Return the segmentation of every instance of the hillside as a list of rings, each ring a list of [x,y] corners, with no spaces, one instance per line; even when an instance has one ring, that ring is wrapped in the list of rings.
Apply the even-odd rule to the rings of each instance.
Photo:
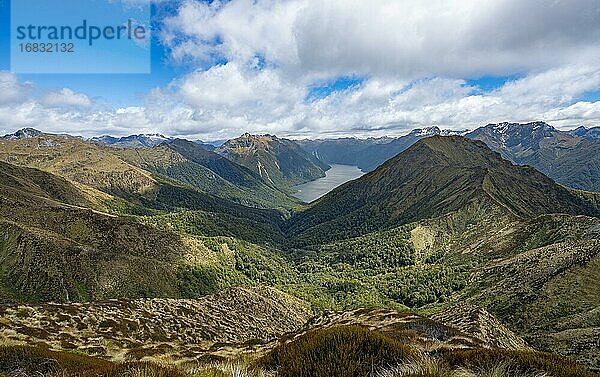
[[[557,182],[572,188],[590,191],[600,191],[600,162],[598,152],[600,148],[600,142],[593,137],[594,133],[593,129],[583,131],[562,132],[543,122],[535,122],[526,124],[510,123],[491,124],[477,129],[465,136],[472,139],[484,141],[490,148],[500,153],[503,157],[520,165],[531,165]]]
[[[288,190],[293,186],[325,176],[325,171],[330,167],[315,157],[307,153],[294,142],[286,139],[282,139],[269,135],[255,135],[245,134],[238,138],[229,140],[215,151],[220,154],[237,163],[246,167],[256,173],[266,182],[274,186]]]
[[[559,242],[522,252],[517,255],[498,258],[479,270],[474,276],[474,283],[465,293],[469,302],[485,306],[502,319],[509,326],[537,348],[550,352],[568,355],[596,369],[600,368],[599,348],[597,343],[599,322],[597,313],[600,303],[597,293],[600,288],[599,278],[600,252],[599,228],[596,223],[596,235],[588,233],[587,240]]]
[[[515,166],[490,150],[484,143],[470,140],[460,137],[436,137],[422,140],[367,175],[339,187],[314,203],[311,207],[292,218],[288,225],[288,233],[297,236],[299,244],[317,243],[356,236],[380,229],[443,215],[470,206],[486,211],[498,208],[507,216],[522,217],[532,217],[546,213],[597,214],[599,209],[530,167]]]
[[[150,173],[126,163],[103,148],[87,143],[78,138],[68,136],[29,132],[31,136],[13,139],[7,138],[0,140],[0,160],[12,164],[40,169],[117,196],[138,195],[149,197],[154,196],[157,188],[157,183]]]
[[[520,338],[501,325],[486,311],[477,307],[449,309],[446,315],[437,320],[413,314],[386,310],[364,310],[321,313],[309,319],[309,312],[302,303],[275,290],[261,289],[234,289],[198,300],[156,300],[112,301],[79,305],[10,306],[0,308],[0,333],[8,339],[5,346],[0,347],[0,372],[12,373],[16,370],[46,377],[65,374],[114,376],[143,375],[182,377],[213,376],[261,376],[364,377],[375,371],[382,376],[408,375],[417,377],[438,376],[450,377],[485,375],[532,377],[542,375],[568,377],[594,377],[598,376],[568,359],[531,350]],[[493,333],[483,334],[469,329],[486,329],[493,325]],[[38,346],[30,347],[19,345],[33,343]],[[41,313],[48,323],[42,325]],[[458,325],[453,320],[460,317]]]
[[[298,206],[298,202],[284,193],[268,185],[248,170],[229,161],[215,153],[207,151],[197,144],[180,140],[176,140],[171,143],[144,149],[137,148],[121,149],[112,152],[117,155],[125,161],[135,166],[160,176],[166,177],[206,193],[244,205],[263,208],[276,208],[285,211]]]
[[[70,136],[35,133],[28,137],[0,140],[0,159],[20,166],[31,167],[55,174],[79,185],[83,191],[97,190],[109,195],[104,195],[112,213],[121,214],[151,214],[162,211],[200,210],[266,222],[276,226],[282,221],[282,212],[248,207],[238,203],[245,201],[228,192],[220,192],[219,196],[203,191],[198,187],[147,171],[124,160],[118,153],[126,154],[130,151],[98,146]],[[282,204],[298,205],[297,201],[274,189],[267,187],[261,179],[248,170],[229,161],[190,142],[180,142],[185,146],[192,146],[184,151],[195,162],[200,160],[214,172],[229,178],[237,185],[248,187],[248,195],[242,195],[247,203],[257,206],[257,200],[270,208],[279,206],[284,212],[289,209]],[[157,165],[169,160],[174,156],[163,155],[159,156],[150,154],[150,158],[157,158]],[[190,177],[190,180],[209,178],[211,173],[201,169],[209,175]],[[133,162],[137,164],[141,160],[134,155]],[[202,160],[197,155],[204,156],[206,153],[209,157]],[[207,182],[214,192],[219,190]]]
[[[172,218],[161,231],[154,216],[138,218],[130,216],[121,217],[94,210],[96,203],[104,204],[104,196],[92,196],[64,179],[42,171],[0,163],[0,261],[0,301],[78,301],[119,297],[194,297],[215,291],[233,284],[267,282],[274,284],[278,281],[271,271],[277,271],[277,276],[287,276],[292,281],[294,274],[286,261],[269,249],[230,238],[207,238],[225,233],[216,224],[237,224],[228,235],[252,238],[255,231],[268,239],[270,232],[276,233],[278,228],[268,225],[271,213],[248,208],[226,207],[220,201],[204,202],[202,197],[182,196],[188,205],[220,212],[204,212],[205,218],[193,217],[196,237],[173,232],[175,226],[186,222]],[[244,263],[252,264],[252,270],[246,269]]]
[[[247,288],[237,287],[227,289],[219,293],[192,300],[156,299],[115,300],[85,304],[44,304],[39,306],[27,305],[2,306],[0,310],[0,334],[11,342],[29,344],[36,342],[58,350],[70,350],[77,349],[88,354],[115,360],[125,359],[135,360],[144,357],[168,357],[190,362],[211,356],[215,359],[244,352],[244,346],[259,345],[274,341],[286,333],[299,330],[308,320],[312,314],[307,304],[278,290],[266,287]]]
[[[365,149],[373,145],[383,145],[390,142],[392,138],[371,138],[367,139],[349,138],[341,138],[337,139],[317,139],[313,140],[309,139],[295,140],[298,145],[306,151],[320,160],[332,164],[341,164],[358,166],[360,157]]]
[[[425,350],[432,345],[448,349],[460,348],[456,344],[472,348],[500,348],[510,350],[530,350],[525,342],[498,322],[493,316],[481,308],[465,307],[448,308],[436,321],[413,313],[382,309],[356,310],[341,312],[326,311],[314,315],[306,303],[275,289],[264,287],[247,288],[235,287],[219,293],[192,300],[155,299],[115,300],[78,305],[70,304],[18,305],[3,306],[0,315],[0,333],[15,344],[37,342],[57,350],[81,349],[92,355],[117,360],[125,354],[127,358],[136,359],[151,357],[155,359],[169,357],[177,359],[180,363],[219,357],[234,357],[244,354],[251,357],[260,356],[278,345],[314,332],[342,325],[363,326],[391,336],[405,336],[411,346]],[[94,333],[103,338],[111,338],[119,342],[105,345],[96,337],[88,337]],[[44,317],[56,331],[50,334],[40,321]],[[496,330],[495,334],[481,334],[481,328]],[[11,333],[10,328],[18,329]]]

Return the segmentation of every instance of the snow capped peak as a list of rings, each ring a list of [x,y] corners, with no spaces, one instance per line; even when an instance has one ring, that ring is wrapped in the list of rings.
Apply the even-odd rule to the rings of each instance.
[[[105,136],[97,137],[92,138],[91,141],[110,145],[120,147],[151,147],[159,145],[164,142],[172,140],[172,138],[163,135],[158,133],[153,133],[151,134],[143,134],[133,135],[122,137],[114,137],[106,135]]]
[[[5,136],[1,138],[7,140],[12,140],[27,139],[39,137],[42,133],[41,131],[31,128],[24,128],[20,130],[19,130],[12,134],[5,135]]]
[[[155,139],[159,139],[165,140],[170,139],[161,134],[157,133],[153,134],[141,134],[137,136],[142,137],[148,137],[146,138],[157,140]]]
[[[469,132],[469,130],[457,130],[459,131],[445,129],[441,129],[437,126],[424,127],[426,128],[414,129],[408,134],[415,137],[420,137],[420,138],[438,135],[445,136],[455,136],[453,135],[463,136]]]
[[[544,122],[535,122],[527,124],[524,126],[529,126],[531,127],[533,131],[545,131],[552,132],[557,131],[555,128],[548,124]]]
[[[502,134],[506,134],[510,129],[512,124],[507,122],[504,122],[500,123],[491,125],[494,132]]]
[[[490,129],[497,134],[506,135],[515,132],[531,131],[532,132],[553,132],[557,131],[555,128],[544,122],[538,121],[539,122],[521,123],[513,123],[505,122],[494,124],[489,124],[484,128]]]
[[[439,127],[435,126],[430,126],[432,127],[427,127],[419,129],[415,129],[410,132],[410,135],[418,137],[425,137],[429,136],[440,135],[440,131]]]
[[[445,136],[465,136],[468,132],[469,134],[470,130],[466,129],[462,130],[441,130],[441,131],[440,135]]]
[[[432,127],[427,127],[421,130],[421,132],[418,136],[439,135],[441,131],[440,131],[439,127],[435,126],[430,126]]]

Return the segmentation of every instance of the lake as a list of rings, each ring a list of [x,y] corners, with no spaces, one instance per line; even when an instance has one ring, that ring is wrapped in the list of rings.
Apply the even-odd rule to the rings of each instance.
[[[346,182],[360,177],[365,174],[357,167],[349,165],[331,164],[331,169],[328,170],[325,177],[300,185],[293,187],[298,190],[293,196],[305,202],[309,203],[317,199]]]

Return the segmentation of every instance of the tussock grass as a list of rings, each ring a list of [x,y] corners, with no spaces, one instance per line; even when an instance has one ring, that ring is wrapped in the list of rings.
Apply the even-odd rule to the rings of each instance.
[[[424,355],[400,365],[380,371],[373,376],[377,377],[451,377],[455,376],[454,372],[450,366],[444,360]]]
[[[170,366],[164,366],[147,362],[131,362],[129,363],[119,364],[105,370],[102,370],[98,376],[105,377],[189,377],[189,375],[174,367]],[[76,377],[85,377],[83,375]]]
[[[435,358],[428,356],[424,356],[407,363],[383,370],[374,375],[374,377],[550,377],[542,372],[522,373],[508,363],[504,362],[500,362],[471,369],[462,367],[456,368],[452,368],[446,361],[441,358]]]
[[[240,361],[215,363],[184,368],[147,362],[128,362],[119,364],[81,354],[51,351],[47,349],[24,346],[0,346],[0,377],[600,377],[594,373],[568,359],[551,354],[529,351],[511,351],[500,349],[449,349],[432,353],[420,352],[380,333],[358,326],[337,326],[311,331],[287,343],[282,343],[260,359],[253,362]]]
[[[289,343],[280,345],[260,360],[260,364],[268,369],[276,370],[276,377],[332,377],[336,376],[353,377],[363,377],[386,365],[395,364],[415,356],[415,351],[397,341],[378,333],[359,326],[337,326],[335,327],[308,332],[299,338]]]
[[[107,361],[87,356],[66,352],[58,352],[52,351],[42,348],[37,348],[25,346],[0,346],[0,374],[5,373],[9,375],[22,376],[51,376],[66,372],[73,374],[100,370],[112,367],[112,363]]]
[[[446,352],[442,357],[451,365],[457,367],[461,366],[472,370],[479,371],[478,376],[542,376],[546,375],[550,376],[571,377],[598,377],[598,374],[592,372],[584,367],[569,359],[556,355],[547,353],[531,351],[515,351],[500,349],[470,349],[468,350],[454,350],[450,352]],[[504,374],[494,374],[490,371],[492,366],[500,364],[506,365]]]
[[[273,375],[265,372],[260,368],[250,366],[249,364],[242,362],[236,362],[234,363],[218,363],[186,370],[190,377],[268,377]]]

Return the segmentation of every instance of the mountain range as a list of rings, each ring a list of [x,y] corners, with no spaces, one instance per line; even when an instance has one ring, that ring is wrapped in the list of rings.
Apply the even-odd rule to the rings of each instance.
[[[381,138],[358,139],[352,138],[316,140],[300,140],[298,142],[303,148],[316,157],[328,163],[344,164],[357,166],[365,172],[372,171],[384,162],[400,153],[419,140],[428,137],[438,135],[445,136],[466,134],[468,131],[458,131],[442,130],[438,127],[434,126],[432,127],[412,130],[409,134],[396,138],[385,137]]]
[[[354,165],[366,172],[371,171],[399,153],[405,150],[422,138],[434,136],[462,135],[471,139],[484,141],[491,149],[499,153],[505,158],[519,165],[531,165],[559,183],[572,188],[590,191],[600,191],[600,160],[598,160],[600,144],[600,127],[588,128],[580,127],[570,131],[561,131],[543,122],[522,123],[513,123],[490,124],[471,131],[454,132],[433,127],[413,130],[407,135],[395,138],[386,138],[356,139],[352,138],[317,140],[299,140],[299,144],[310,153],[328,163],[333,163]]]
[[[514,165],[489,149],[483,142],[474,142],[462,137],[450,136],[446,137],[434,136],[420,141],[360,179],[346,183],[314,203],[311,207],[292,219],[291,229],[307,238],[328,241],[353,237],[378,229],[395,226],[428,218],[435,218],[466,207],[474,206],[486,211],[503,211],[507,216],[522,217],[538,216],[547,213],[564,213],[596,216],[600,214],[594,205],[575,193],[557,184],[531,167]]]
[[[50,358],[67,372],[74,364],[100,368],[134,368],[136,364],[120,364],[123,360],[174,361],[180,368],[193,365],[216,369],[215,361],[249,359],[248,371],[262,369],[280,376],[364,376],[376,368],[407,368],[434,364],[450,376],[502,368],[506,375],[595,376],[600,367],[598,339],[600,296],[600,194],[594,191],[595,141],[539,123],[489,125],[460,136],[439,129],[417,130],[401,138],[294,141],[267,135],[244,135],[213,150],[193,141],[172,138],[155,145],[112,145],[67,135],[54,135],[28,129],[0,138],[0,304],[0,372],[29,369],[31,374],[47,373],[34,368]],[[362,177],[344,184],[308,205],[289,196],[295,184],[324,176],[330,163],[359,161],[372,169]],[[165,375],[183,375],[174,369]]]
[[[489,147],[499,152],[506,158],[518,164],[533,166],[559,183],[572,188],[591,191],[600,191],[600,161],[598,151],[600,151],[600,141],[591,137],[579,137],[570,132],[560,131],[543,122],[534,122],[525,124],[505,123],[489,125],[479,128],[465,136],[470,138],[484,141]]]
[[[600,140],[600,127],[595,127],[587,128],[583,126],[581,126],[568,132],[573,136],[574,136],[586,139],[590,141]]]

